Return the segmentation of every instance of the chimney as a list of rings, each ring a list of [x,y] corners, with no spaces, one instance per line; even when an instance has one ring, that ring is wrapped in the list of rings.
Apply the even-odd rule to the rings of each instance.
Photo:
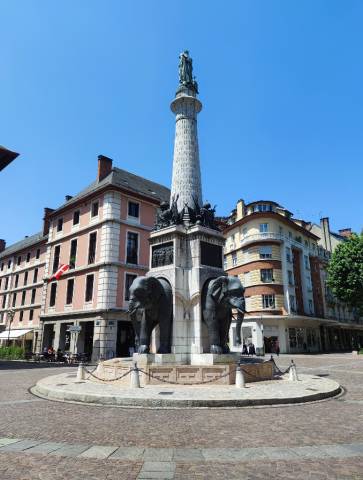
[[[66,203],[67,202],[69,201],[74,197],[71,195],[66,195],[65,198]]]
[[[99,182],[103,180],[106,176],[110,174],[112,170],[112,159],[102,155],[98,155],[98,175],[97,179]]]
[[[320,224],[322,232],[322,238],[321,236],[322,244],[322,245],[327,251],[332,252],[332,248],[330,234],[329,217],[325,217],[320,219]]]
[[[44,208],[43,227],[43,236],[48,235],[50,226],[50,221],[49,217],[50,215],[54,210],[55,209],[48,208]]]
[[[6,247],[6,241],[4,239],[0,239],[0,253],[4,251]]]
[[[352,229],[350,228],[346,228],[344,229],[340,229],[339,231],[339,235],[347,238],[351,237],[352,233]]]
[[[244,200],[240,199],[241,200],[238,200],[236,207],[236,221],[237,221],[243,218],[244,216],[245,205]]]

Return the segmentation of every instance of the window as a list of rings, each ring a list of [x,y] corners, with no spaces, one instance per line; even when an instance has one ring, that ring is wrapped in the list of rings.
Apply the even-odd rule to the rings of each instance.
[[[86,280],[86,284],[85,301],[88,302],[92,301],[93,293],[94,276],[92,273],[91,275],[87,275]]]
[[[28,252],[26,258],[26,262],[29,263],[30,261],[31,254],[32,253]]]
[[[133,232],[128,232],[127,235],[127,255],[126,262],[132,264],[137,264],[138,262],[138,234]]]
[[[57,221],[57,232],[59,232],[63,230],[63,218],[59,218]]]
[[[268,282],[272,282],[273,280],[273,269],[261,269],[260,272],[261,277],[261,281],[266,283]]]
[[[129,201],[128,204],[128,216],[131,217],[139,219],[139,204],[134,202]]]
[[[290,263],[292,262],[291,253],[291,249],[288,247],[286,247],[286,260]]]
[[[26,286],[28,281],[28,272],[27,270],[24,274],[24,281],[23,285]]]
[[[95,262],[96,247],[97,237],[97,232],[94,232],[90,234],[89,239],[89,247],[88,260],[88,264],[91,264]]]
[[[260,233],[267,233],[268,231],[268,224],[266,223],[261,224],[259,225],[259,229]]]
[[[34,304],[35,302],[36,293],[36,289],[32,289],[31,298],[31,304]]]
[[[262,297],[262,308],[266,309],[269,308],[275,308],[275,295],[273,294],[263,294]]]
[[[22,292],[21,303],[21,305],[24,305],[25,304],[26,292],[24,289]]]
[[[250,272],[248,271],[249,272],[244,272],[243,285],[244,287],[248,286],[250,277]]]
[[[295,296],[293,295],[289,295],[290,306],[290,310],[293,312],[297,311],[296,310],[296,303]]]
[[[57,286],[57,282],[56,284],[55,282],[51,284],[50,297],[50,299],[49,306],[52,307],[55,305],[56,300]]]
[[[22,322],[23,320],[23,313],[25,312],[21,311],[20,310],[19,317],[19,322]]]
[[[54,273],[58,270],[59,266],[60,254],[60,245],[59,245],[55,247],[54,251],[53,264],[53,268],[52,273]]]
[[[313,306],[313,302],[310,298],[308,302],[309,306],[309,313],[312,314],[314,313]]]
[[[34,314],[34,310],[32,309],[30,309],[29,314],[29,321],[32,321],[33,319]]]
[[[224,270],[228,269],[227,268],[227,259],[225,256],[223,262],[224,266]]]
[[[38,279],[38,268],[35,268],[33,278],[33,283],[36,283]]]
[[[243,236],[246,237],[247,235],[248,230],[247,227],[244,227],[242,231]]]
[[[2,263],[1,266],[1,271],[3,271],[4,267],[4,263]]]
[[[36,254],[36,259],[39,259],[40,257],[40,249],[37,249]]]
[[[288,281],[289,285],[293,286],[294,285],[294,281],[293,272],[289,270],[288,271]]]
[[[8,289],[9,281],[9,277],[6,277],[5,281],[5,285],[4,290],[7,290]]]
[[[15,292],[13,295],[12,303],[12,307],[15,307],[16,303],[16,299],[17,295]]]
[[[74,283],[74,279],[69,279],[67,283],[66,302],[67,305],[72,304],[73,299]]]
[[[99,210],[99,202],[97,201],[92,204],[91,211],[91,216],[94,217],[98,216]]]
[[[11,260],[9,260],[8,263],[8,269],[12,268],[11,267]]]
[[[0,278],[0,290],[1,288],[2,282],[2,278]]]
[[[279,235],[282,236],[283,236],[283,227],[279,226]]]
[[[74,269],[76,264],[77,246],[77,239],[73,239],[71,242],[70,251],[69,265],[70,269]]]
[[[272,246],[261,246],[259,249],[259,255],[261,259],[268,259],[272,258]]]
[[[78,225],[80,220],[80,210],[76,210],[73,214],[73,225]]]
[[[237,255],[236,253],[232,253],[232,265],[235,266],[237,265]]]
[[[15,279],[15,283],[14,287],[17,288],[18,286],[19,278],[19,274],[16,274]]]
[[[2,308],[4,309],[6,305],[6,301],[7,295],[4,295],[3,297]]]
[[[304,255],[304,261],[305,269],[310,269],[309,260],[308,256],[306,255]]]
[[[17,261],[17,262],[18,267],[21,263],[21,256],[18,256]]]
[[[125,291],[124,295],[125,301],[129,301],[129,292],[131,285],[135,278],[137,278],[137,275],[131,274],[126,274],[125,283]]]

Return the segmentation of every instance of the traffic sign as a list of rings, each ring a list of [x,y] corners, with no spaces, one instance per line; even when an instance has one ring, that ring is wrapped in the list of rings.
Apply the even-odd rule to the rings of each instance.
[[[68,331],[72,333],[77,333],[81,332],[82,328],[81,326],[77,325],[73,325],[69,327]]]

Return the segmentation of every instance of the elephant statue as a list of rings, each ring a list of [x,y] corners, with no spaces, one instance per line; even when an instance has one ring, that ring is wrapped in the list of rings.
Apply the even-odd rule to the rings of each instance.
[[[202,296],[202,306],[203,320],[208,329],[210,344],[210,353],[214,353],[218,354],[225,353],[229,353],[229,348],[227,344],[230,325],[232,318],[232,309],[236,309],[239,315],[237,322],[240,331],[245,310],[244,288],[237,277],[227,276],[222,276],[210,280],[204,285]]]
[[[153,277],[139,276],[133,282],[129,291],[129,314],[134,329],[137,348],[138,353],[149,353],[150,349],[150,341],[152,332],[156,325],[160,325],[160,346],[157,353],[171,353],[171,347],[172,304],[172,291],[170,285],[166,280]]]

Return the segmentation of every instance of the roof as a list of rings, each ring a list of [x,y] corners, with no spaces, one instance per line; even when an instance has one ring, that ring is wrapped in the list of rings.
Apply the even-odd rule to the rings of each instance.
[[[96,180],[68,201],[52,212],[53,215],[63,208],[73,204],[83,198],[108,186],[113,186],[127,190],[136,194],[148,197],[154,199],[158,202],[169,201],[170,197],[170,191],[167,187],[124,170],[114,167],[109,175],[108,175],[101,181]]]
[[[259,201],[255,201],[245,204],[246,207],[256,204],[265,204],[267,203],[272,204],[278,207],[283,208],[281,205],[274,201],[268,200],[257,200]]]
[[[21,250],[23,250],[43,240],[47,240],[47,235],[45,236],[44,237],[43,232],[39,232],[37,233],[13,244],[8,247],[0,253],[0,258],[3,258]]]
[[[0,171],[2,170],[16,158],[19,154],[15,152],[11,151],[0,145]]]

